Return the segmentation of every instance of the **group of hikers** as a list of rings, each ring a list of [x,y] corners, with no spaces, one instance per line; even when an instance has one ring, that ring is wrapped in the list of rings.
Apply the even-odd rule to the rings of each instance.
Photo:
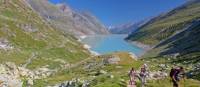
[[[149,75],[150,72],[149,71],[147,64],[143,64],[141,68],[140,69],[139,73],[138,74],[134,68],[133,68],[130,70],[129,75],[130,78],[129,83],[129,87],[136,87],[136,81],[137,77],[139,79],[141,83],[141,87],[145,87],[146,83],[147,83],[147,79]],[[172,67],[171,71],[170,71],[169,75],[171,79],[172,84],[173,82],[173,87],[179,87],[179,82],[181,78],[184,78],[184,71],[183,67],[179,66],[180,67]]]

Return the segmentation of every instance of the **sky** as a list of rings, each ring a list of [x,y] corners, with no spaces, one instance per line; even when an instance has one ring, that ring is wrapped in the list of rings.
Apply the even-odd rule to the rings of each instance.
[[[181,4],[185,3],[186,0],[48,0],[51,2],[57,4],[55,3],[65,2],[72,8],[77,11],[88,11],[90,12],[98,18],[104,25],[109,26],[115,26],[132,22],[138,22],[160,14],[164,12],[166,12],[176,7],[181,5]]]

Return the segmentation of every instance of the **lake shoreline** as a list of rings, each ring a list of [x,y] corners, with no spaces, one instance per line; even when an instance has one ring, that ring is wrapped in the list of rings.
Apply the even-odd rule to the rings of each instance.
[[[121,52],[125,52],[130,53],[130,52],[138,57],[143,54],[145,50],[143,50],[143,48],[138,47],[140,46],[134,45],[130,43],[123,39],[128,35],[124,34],[122,34],[118,35],[115,34],[111,35],[98,35],[80,36],[82,37],[78,40],[85,45],[83,46],[89,50],[91,54],[96,55],[102,55],[110,53]]]
[[[135,45],[145,50],[146,51],[150,50],[151,49],[153,48],[149,45],[147,45],[137,41],[133,41],[127,40],[127,42]]]

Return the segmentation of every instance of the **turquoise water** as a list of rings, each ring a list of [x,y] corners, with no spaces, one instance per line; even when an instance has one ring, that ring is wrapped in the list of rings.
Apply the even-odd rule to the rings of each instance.
[[[91,50],[92,50],[98,53],[103,54],[115,52],[120,51],[131,52],[137,55],[139,55],[143,53],[144,51],[144,50],[140,48],[135,45],[129,43],[124,40],[124,38],[128,35],[96,35],[94,36],[89,36],[82,40],[82,42],[89,45],[90,47],[91,45]]]

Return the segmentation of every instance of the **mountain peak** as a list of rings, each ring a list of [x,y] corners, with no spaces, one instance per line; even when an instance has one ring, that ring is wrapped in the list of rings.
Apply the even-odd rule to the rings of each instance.
[[[63,12],[71,12],[71,8],[67,5],[64,3],[60,3],[55,5]]]

